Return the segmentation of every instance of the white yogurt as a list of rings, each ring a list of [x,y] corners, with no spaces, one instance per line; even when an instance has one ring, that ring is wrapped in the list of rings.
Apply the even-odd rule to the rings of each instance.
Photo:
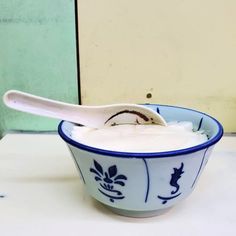
[[[194,146],[200,144],[204,142],[208,139],[204,132],[202,131],[193,132],[193,124],[190,122],[170,122],[166,127],[158,125],[126,125],[106,126],[102,128],[96,129],[87,127],[75,126],[72,132],[72,138],[77,141],[83,144],[101,149],[124,152],[139,152],[143,153],[152,152],[159,152],[177,150],[186,148]]]

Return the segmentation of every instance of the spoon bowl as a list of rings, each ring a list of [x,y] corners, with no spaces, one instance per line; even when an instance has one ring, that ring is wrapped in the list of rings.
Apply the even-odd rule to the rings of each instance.
[[[71,104],[57,101],[37,96],[27,93],[15,90],[9,90],[4,94],[3,99],[5,105],[13,109],[38,115],[72,122],[78,124],[90,127],[97,128],[101,127],[105,125],[128,124],[155,124],[165,126],[167,125],[166,122],[162,116],[151,109],[141,105],[131,104],[118,104],[99,106],[88,106]]]

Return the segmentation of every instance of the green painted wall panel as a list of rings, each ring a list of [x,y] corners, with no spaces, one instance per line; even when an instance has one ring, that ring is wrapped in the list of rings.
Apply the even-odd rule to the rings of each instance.
[[[74,1],[66,0],[43,0],[39,1],[31,0],[5,0],[0,2],[0,97],[9,89],[17,89],[38,95],[67,102],[78,103],[77,73],[75,29]],[[11,110],[5,107],[0,100],[0,134],[7,130],[38,130],[42,131],[49,130],[55,130],[57,125],[58,121]]]

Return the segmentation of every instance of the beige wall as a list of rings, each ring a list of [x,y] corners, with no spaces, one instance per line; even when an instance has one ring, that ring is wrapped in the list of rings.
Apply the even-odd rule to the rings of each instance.
[[[79,22],[82,104],[104,104],[120,102],[151,103],[181,105],[201,110],[214,116],[222,122],[226,131],[236,131],[236,92],[236,0],[168,0],[164,1],[158,0],[139,1],[135,0],[101,0],[97,1],[87,0],[79,0]],[[151,93],[153,98],[146,98],[146,93]]]

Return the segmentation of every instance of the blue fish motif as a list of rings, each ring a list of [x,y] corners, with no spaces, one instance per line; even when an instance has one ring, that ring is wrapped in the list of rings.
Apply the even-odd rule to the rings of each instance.
[[[174,173],[171,174],[171,176],[170,185],[176,188],[175,190],[171,191],[171,194],[174,194],[178,192],[180,187],[178,183],[178,180],[182,177],[180,176],[184,173],[183,169],[184,165],[182,162],[180,168],[173,168],[174,172]]]
[[[181,177],[184,172],[183,170],[184,166],[184,163],[181,163],[181,166],[178,168],[173,168],[174,172],[171,174],[171,178],[169,183],[171,187],[172,186],[175,187],[175,190],[172,190],[170,196],[164,196],[158,195],[157,197],[162,200],[162,204],[166,204],[168,201],[178,197],[180,194],[181,196],[181,192],[179,192],[180,187],[178,183],[178,181]]]

